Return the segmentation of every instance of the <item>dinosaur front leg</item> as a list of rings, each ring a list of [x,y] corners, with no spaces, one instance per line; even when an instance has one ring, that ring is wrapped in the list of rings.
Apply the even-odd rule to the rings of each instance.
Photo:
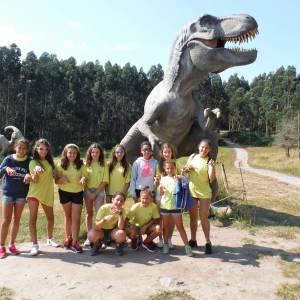
[[[146,121],[142,118],[139,125],[139,129],[143,136],[148,139],[152,147],[153,152],[156,154],[158,153],[160,148],[161,142],[160,138],[153,132],[148,122]]]

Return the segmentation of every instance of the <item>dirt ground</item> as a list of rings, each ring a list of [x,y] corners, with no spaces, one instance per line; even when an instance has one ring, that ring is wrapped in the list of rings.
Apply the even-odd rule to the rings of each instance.
[[[265,221],[256,225],[263,225],[261,230],[242,230],[229,226],[211,226],[211,237],[214,251],[212,255],[205,255],[203,251],[204,237],[199,228],[197,240],[200,245],[194,252],[195,257],[186,257],[181,240],[176,231],[173,240],[175,246],[170,255],[165,255],[159,250],[154,253],[149,253],[144,250],[134,251],[129,248],[125,248],[125,255],[121,257],[116,256],[114,249],[108,248],[96,257],[91,257],[88,249],[82,254],[75,254],[62,248],[50,248],[40,243],[42,253],[36,257],[29,256],[30,244],[23,244],[19,246],[23,253],[16,257],[11,255],[0,261],[0,288],[4,287],[14,290],[13,299],[113,299],[145,300],[159,291],[173,290],[186,291],[195,299],[231,300],[236,299],[277,299],[276,292],[279,286],[284,283],[295,283],[297,279],[284,277],[282,269],[282,261],[300,263],[300,255],[299,251],[300,239],[299,230],[290,240],[285,236],[290,227],[284,230],[285,235],[282,239],[273,234],[271,229],[286,225],[286,222],[298,228],[300,223],[299,206],[300,189],[267,177],[263,178],[245,173],[244,177],[249,199],[256,212],[256,218],[261,218],[260,214],[266,217]],[[230,170],[230,186],[236,188],[239,184],[240,178]],[[264,201],[265,208],[259,208],[260,201]],[[288,207],[283,206],[283,198],[287,203]]]
[[[10,256],[0,261],[0,279],[1,285],[14,290],[14,299],[142,299],[146,299],[160,290],[186,290],[196,299],[276,299],[276,291],[280,283],[292,281],[283,277],[278,261],[280,256],[289,261],[300,261],[300,255],[289,251],[299,246],[300,238],[288,242],[282,239],[255,235],[229,227],[212,227],[212,241],[215,241],[213,255],[205,255],[201,246],[195,251],[195,257],[186,257],[177,232],[174,238],[175,247],[170,255],[165,255],[158,251],[154,253],[149,253],[144,250],[134,251],[127,248],[123,257],[117,257],[113,248],[108,248],[96,257],[91,257],[89,251],[79,254],[75,254],[61,248],[54,249],[42,245],[42,253],[37,257],[29,257],[30,244],[23,244],[20,249],[24,252],[19,256]],[[199,241],[204,240],[199,237]]]

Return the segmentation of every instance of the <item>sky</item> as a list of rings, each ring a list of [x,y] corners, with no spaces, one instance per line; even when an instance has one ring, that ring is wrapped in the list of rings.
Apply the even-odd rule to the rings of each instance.
[[[230,75],[236,73],[251,82],[256,75],[276,71],[279,67],[291,65],[295,66],[298,74],[300,69],[300,53],[299,24],[300,0],[294,0],[283,1],[277,0],[253,0],[249,1],[239,0],[217,0],[213,1],[193,0],[153,0],[149,1],[143,0],[53,0],[49,1],[33,0],[20,1],[14,0],[1,2],[0,19],[0,46],[8,46],[14,42],[21,49],[23,60],[29,51],[33,51],[38,57],[44,52],[54,54],[60,59],[66,59],[73,56],[79,65],[85,61],[99,61],[103,66],[108,60],[113,64],[124,66],[127,62],[147,72],[152,65],[160,64],[166,69],[172,44],[178,31],[186,24],[194,21],[200,16],[207,13],[217,16],[226,16],[239,13],[246,13],[254,17],[258,24],[259,35],[250,43],[242,45],[246,48],[256,48],[258,52],[257,60],[251,65],[232,68],[220,73],[223,80],[227,80]]]

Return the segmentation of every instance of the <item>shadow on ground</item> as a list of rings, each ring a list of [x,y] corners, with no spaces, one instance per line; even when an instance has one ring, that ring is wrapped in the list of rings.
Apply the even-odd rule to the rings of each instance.
[[[154,253],[149,253],[145,251],[133,251],[129,249],[125,249],[125,255],[119,258],[115,253],[115,249],[111,248],[106,249],[96,256],[90,256],[90,251],[86,250],[81,254],[70,253],[68,250],[42,251],[38,257],[32,257],[27,253],[22,253],[21,256],[34,259],[47,259],[60,260],[69,263],[81,265],[87,267],[91,267],[96,264],[107,264],[119,269],[127,264],[142,264],[146,266],[160,265],[166,263],[178,261],[181,261],[184,255],[184,246],[175,246],[172,250],[169,255],[162,254],[161,250]],[[281,249],[268,247],[252,244],[245,244],[240,247],[234,247],[214,245],[212,255],[205,255],[203,247],[198,247],[192,251],[194,251],[194,257],[188,259],[194,259],[196,263],[201,262],[202,259],[214,259],[222,262],[238,264],[246,266],[250,266],[259,267],[260,263],[260,259],[267,257],[281,257],[284,261],[291,262],[297,259],[300,259],[300,253],[293,253]]]

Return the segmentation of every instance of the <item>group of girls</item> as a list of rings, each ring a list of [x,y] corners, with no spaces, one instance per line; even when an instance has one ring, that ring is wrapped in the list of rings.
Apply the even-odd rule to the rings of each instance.
[[[54,247],[60,246],[53,237],[54,219],[53,207],[54,203],[54,182],[58,185],[59,200],[63,208],[65,220],[65,234],[64,247],[78,253],[83,252],[79,241],[80,223],[83,201],[86,208],[86,221],[88,236],[84,244],[88,246],[95,241],[95,228],[109,227],[112,240],[119,242],[124,240],[125,217],[122,207],[129,191],[135,203],[139,203],[141,191],[146,189],[152,192],[148,195],[160,210],[163,232],[158,245],[163,247],[163,252],[167,254],[173,246],[171,239],[175,224],[183,241],[187,256],[192,254],[191,248],[196,247],[197,213],[199,207],[199,215],[206,240],[205,253],[211,253],[212,249],[210,240],[208,214],[211,195],[209,184],[215,177],[215,162],[209,159],[210,144],[208,140],[203,140],[199,145],[199,153],[190,156],[184,167],[177,166],[174,148],[169,144],[163,144],[159,160],[154,159],[150,143],[146,141],[141,144],[141,156],[133,163],[132,168],[126,159],[125,149],[121,144],[114,147],[111,160],[106,164],[103,149],[99,144],[95,143],[88,148],[86,155],[85,162],[81,159],[79,147],[75,144],[68,144],[64,147],[60,160],[55,163],[53,159],[49,142],[45,139],[40,139],[34,143],[31,160],[29,156],[29,143],[24,139],[19,139],[15,146],[15,153],[6,157],[0,165],[0,176],[3,180],[2,220],[0,234],[0,259],[7,256],[5,244],[12,219],[13,221],[10,242],[8,250],[11,254],[19,254],[19,250],[14,246],[24,205],[28,201],[29,213],[29,228],[32,241],[31,255],[37,255],[39,251],[37,235],[37,221],[39,204],[41,204],[47,220],[47,245]],[[182,221],[182,211],[175,208],[173,191],[176,180],[180,179],[180,168],[189,176],[191,193],[194,200],[194,206],[190,210],[191,238],[189,242]],[[105,238],[105,232],[100,231],[96,239],[101,240]],[[93,224],[94,212],[98,212],[95,225]]]

